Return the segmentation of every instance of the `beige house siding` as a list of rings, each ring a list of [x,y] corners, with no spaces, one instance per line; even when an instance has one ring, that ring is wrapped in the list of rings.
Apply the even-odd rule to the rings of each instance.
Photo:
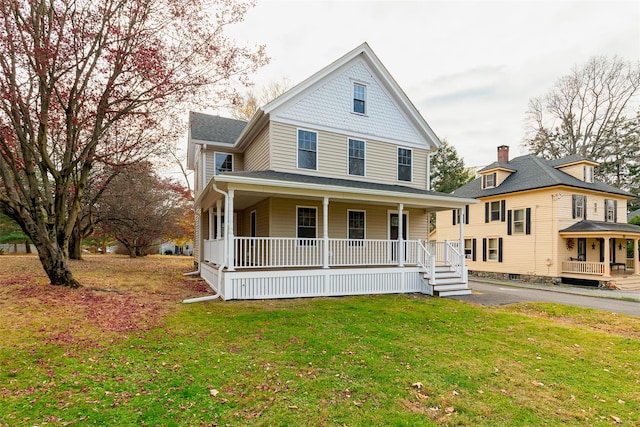
[[[244,170],[251,171],[266,170],[270,169],[270,158],[271,150],[269,142],[269,126],[266,126],[246,149],[244,155],[245,161]]]
[[[386,143],[365,138],[365,176],[353,176],[348,174],[348,138],[361,139],[352,135],[341,134],[324,131],[318,131],[317,146],[317,170],[297,169],[297,129],[315,131],[312,127],[307,128],[272,122],[271,127],[272,141],[271,145],[272,153],[272,169],[283,172],[300,173],[311,175],[353,179],[362,181],[405,186],[424,189],[426,185],[426,162],[427,150]],[[412,182],[398,181],[397,176],[397,147],[412,148]]]
[[[587,195],[587,220],[604,221],[604,199],[617,199],[618,219],[626,218],[626,199],[597,193],[582,192],[578,189],[552,188],[484,198],[480,199],[481,203],[469,206],[469,224],[464,225],[465,239],[476,239],[476,261],[469,259],[467,264],[470,271],[496,272],[539,276],[560,277],[562,267],[561,262],[572,257],[577,258],[577,239],[573,239],[574,243],[572,250],[567,248],[567,239],[560,237],[559,231],[565,229],[581,220],[572,218],[572,195],[577,194]],[[485,223],[485,202],[505,200],[505,211],[521,209],[531,208],[531,234],[507,234],[507,213],[505,212],[505,221],[496,221]],[[458,225],[453,226],[453,218],[451,210],[437,213],[436,230],[436,240],[458,240]],[[503,238],[503,262],[492,260],[482,261],[482,238]],[[586,239],[586,261],[600,261],[600,242],[596,239]],[[616,260],[626,258],[626,247],[618,248],[616,243]]]
[[[270,202],[268,198],[262,201],[242,211],[242,226],[241,228],[242,236],[249,236],[251,228],[251,212],[256,210],[256,237],[269,237],[269,220]]]

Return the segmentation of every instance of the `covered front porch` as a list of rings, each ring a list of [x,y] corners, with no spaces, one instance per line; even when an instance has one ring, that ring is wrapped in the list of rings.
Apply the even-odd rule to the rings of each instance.
[[[640,227],[635,225],[584,220],[560,231],[560,235],[568,256],[563,259],[561,265],[562,278],[591,280],[598,281],[600,286],[622,286],[626,284],[640,283]]]
[[[385,186],[325,178],[317,179],[311,187],[307,177],[299,183],[289,174],[271,173],[258,176],[254,173],[224,174],[211,181],[209,194],[200,200],[203,227],[199,264],[202,276],[227,299],[272,298],[383,293],[420,292],[432,295],[456,290],[468,293],[465,261],[461,243],[464,220],[460,226],[460,241],[428,242],[429,213],[436,210],[458,208],[464,218],[464,205],[473,201],[397,186]],[[440,279],[442,288],[434,287]]]

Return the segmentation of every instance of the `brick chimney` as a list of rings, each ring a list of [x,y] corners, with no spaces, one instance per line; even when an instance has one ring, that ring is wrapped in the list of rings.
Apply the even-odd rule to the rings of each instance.
[[[509,161],[509,146],[505,145],[502,145],[497,147],[497,161],[501,163],[508,163]]]

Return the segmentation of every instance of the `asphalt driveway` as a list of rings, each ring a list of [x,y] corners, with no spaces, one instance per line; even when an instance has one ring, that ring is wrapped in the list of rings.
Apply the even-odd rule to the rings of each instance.
[[[491,306],[523,302],[549,302],[576,306],[632,315],[640,317],[640,293],[629,294],[592,288],[587,288],[563,286],[562,287],[540,286],[512,283],[490,283],[470,280],[469,287],[473,290],[472,295],[447,297],[453,299]],[[628,298],[634,298],[634,300],[620,299],[621,297]]]

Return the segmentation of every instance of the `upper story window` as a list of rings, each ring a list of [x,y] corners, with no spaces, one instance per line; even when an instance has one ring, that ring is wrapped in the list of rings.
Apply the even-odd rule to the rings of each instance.
[[[513,211],[513,234],[525,234],[525,209],[517,209]]]
[[[501,219],[501,202],[499,201],[494,201],[490,203],[490,221],[500,221]]]
[[[612,199],[605,199],[605,221],[608,222],[617,222],[617,201]]]
[[[233,155],[226,153],[215,153],[215,173],[216,175],[222,172],[233,172]]]
[[[317,170],[317,133],[315,132],[298,129],[297,156],[297,168],[304,169]]]
[[[360,140],[350,139],[348,141],[348,167],[348,171],[349,175],[364,176],[365,174],[365,142]]]
[[[362,84],[354,83],[353,88],[353,112],[360,114],[366,114],[366,86]]]
[[[583,169],[584,177],[584,181],[586,182],[593,183],[593,166],[584,166]]]
[[[496,186],[496,174],[494,171],[494,173],[483,175],[482,184],[483,182],[483,189],[490,188],[492,188]]]
[[[586,196],[580,195],[572,195],[572,218],[577,219],[575,218],[585,219],[586,209]]]
[[[402,148],[399,147],[397,152],[398,156],[397,162],[398,166],[398,180],[403,181],[412,182],[412,149]]]

